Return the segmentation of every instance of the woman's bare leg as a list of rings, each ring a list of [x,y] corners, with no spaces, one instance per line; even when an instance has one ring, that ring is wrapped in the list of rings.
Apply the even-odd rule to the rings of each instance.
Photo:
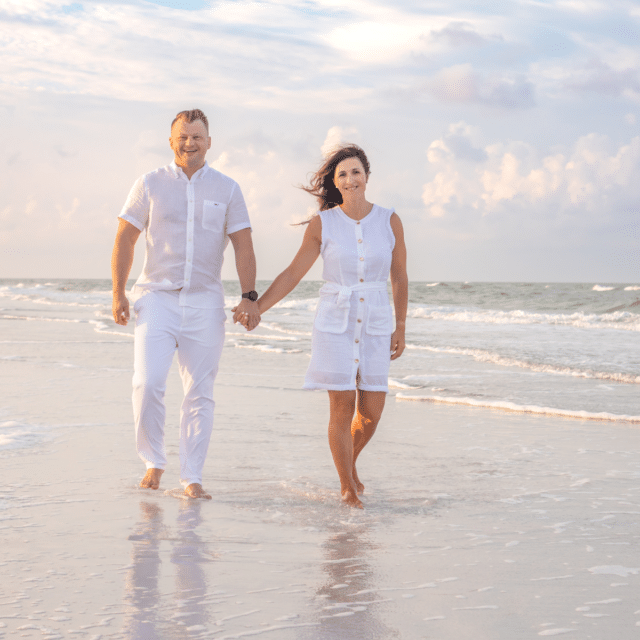
[[[358,494],[364,493],[364,485],[360,481],[356,469],[356,460],[363,449],[373,436],[375,432],[384,408],[386,396],[386,392],[378,392],[357,390],[356,413],[351,424],[351,432],[353,447],[353,461],[352,476],[356,486]]]
[[[355,409],[356,397],[356,391],[329,391],[330,409],[330,418],[328,432],[329,443],[334,462],[340,479],[342,500],[351,506],[364,508],[357,495],[357,487],[352,475],[353,469],[353,442],[351,434],[351,425]]]

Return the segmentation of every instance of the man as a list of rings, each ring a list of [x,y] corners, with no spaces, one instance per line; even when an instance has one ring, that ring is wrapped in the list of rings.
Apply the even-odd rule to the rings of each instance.
[[[143,270],[133,289],[135,321],[133,403],[137,450],[148,469],[139,486],[157,490],[166,465],[164,437],[166,379],[176,350],[185,395],[180,415],[180,481],[191,498],[212,498],[202,487],[202,471],[212,430],[214,405],[213,387],[224,340],[224,298],[221,275],[224,250],[230,238],[234,248],[236,267],[243,295],[232,319],[241,321],[251,331],[260,321],[255,290],[256,267],[248,212],[239,186],[231,179],[208,166],[204,158],[211,145],[207,118],[202,111],[195,109],[178,113],[171,126],[170,146],[176,156],[171,164],[141,176],[134,185],[120,215],[112,259],[113,293],[113,315],[116,323],[126,325],[131,315],[125,289],[132,264],[135,244],[142,230],[146,230],[146,254]]]

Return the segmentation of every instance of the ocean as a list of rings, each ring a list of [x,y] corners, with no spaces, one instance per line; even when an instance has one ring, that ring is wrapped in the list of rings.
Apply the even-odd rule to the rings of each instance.
[[[464,405],[483,412],[488,409],[558,416],[574,419],[640,423],[640,284],[581,283],[530,283],[414,282],[410,284],[405,354],[390,366],[390,391],[397,400]],[[134,327],[118,327],[111,319],[110,280],[90,280],[0,279],[0,318],[4,321],[38,321],[89,324],[104,339],[130,340]],[[283,366],[291,354],[309,354],[312,322],[321,282],[303,281],[289,296],[264,315],[261,325],[251,333],[228,321],[226,349],[250,349],[272,355]],[[1,424],[0,447],[27,441],[20,437],[19,429],[9,421]],[[229,318],[239,295],[238,282],[225,282],[225,304]],[[299,389],[304,371],[298,364],[284,383]],[[1,358],[8,367],[13,357],[9,351]],[[269,282],[258,282],[258,291],[264,291]],[[13,429],[15,438],[6,435]]]

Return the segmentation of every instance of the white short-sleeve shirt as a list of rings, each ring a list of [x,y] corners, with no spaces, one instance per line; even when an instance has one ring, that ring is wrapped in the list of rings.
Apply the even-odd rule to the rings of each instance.
[[[146,251],[143,269],[132,292],[135,299],[150,291],[179,291],[180,305],[198,308],[224,308],[224,296],[221,278],[224,251],[229,241],[228,235],[251,226],[246,205],[239,186],[234,180],[209,167],[207,163],[189,179],[174,162],[144,175],[135,183],[119,216],[146,234]]]

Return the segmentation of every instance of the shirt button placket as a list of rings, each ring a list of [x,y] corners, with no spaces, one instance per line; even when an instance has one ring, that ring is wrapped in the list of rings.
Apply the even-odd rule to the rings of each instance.
[[[190,180],[187,185],[187,213],[186,236],[184,279],[183,287],[180,296],[180,302],[185,305],[192,273],[194,247],[193,243],[194,231],[195,203],[194,185]]]
[[[361,358],[360,355],[360,347],[362,343],[362,335],[365,313],[365,295],[361,292],[357,292],[358,297],[357,308],[357,320],[355,325],[353,351],[354,369],[354,378],[357,372]],[[356,262],[358,283],[364,282],[365,274],[365,256],[362,230],[362,226],[359,220],[354,226],[358,261]]]

